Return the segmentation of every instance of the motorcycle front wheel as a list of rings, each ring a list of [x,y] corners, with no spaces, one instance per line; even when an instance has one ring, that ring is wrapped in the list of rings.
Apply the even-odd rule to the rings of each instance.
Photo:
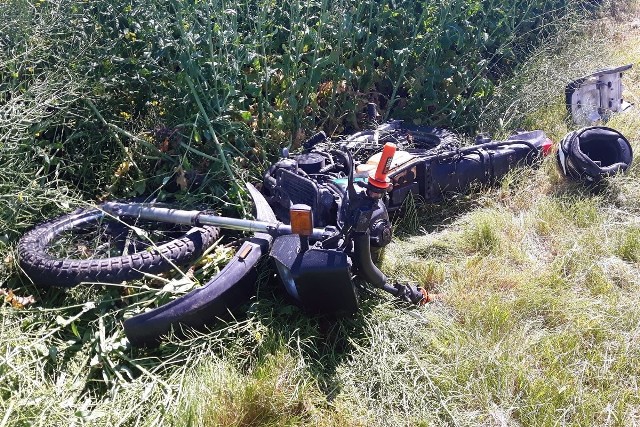
[[[106,213],[99,208],[77,211],[36,226],[20,239],[18,247],[19,263],[25,274],[37,285],[69,287],[85,282],[117,283],[141,278],[147,274],[157,274],[187,263],[195,259],[218,239],[220,229],[208,226],[196,227],[141,220],[137,218],[121,216],[115,217]]]

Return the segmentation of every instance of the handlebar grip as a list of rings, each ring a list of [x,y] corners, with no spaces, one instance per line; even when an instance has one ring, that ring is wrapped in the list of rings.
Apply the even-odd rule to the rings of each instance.
[[[379,163],[374,174],[370,174],[368,181],[370,185],[380,189],[387,189],[389,186],[389,180],[387,176],[389,172],[396,150],[396,145],[392,143],[386,143],[383,149]]]

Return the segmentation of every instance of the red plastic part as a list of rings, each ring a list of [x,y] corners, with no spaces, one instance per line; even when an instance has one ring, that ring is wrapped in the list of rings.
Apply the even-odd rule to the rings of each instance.
[[[380,189],[387,189],[390,184],[387,175],[390,169],[396,150],[396,145],[392,143],[386,143],[383,149],[380,160],[375,172],[370,174],[368,180],[369,184]]]
[[[542,152],[543,156],[546,156],[550,154],[552,150],[553,144],[553,142],[548,138],[543,142],[542,147]]]

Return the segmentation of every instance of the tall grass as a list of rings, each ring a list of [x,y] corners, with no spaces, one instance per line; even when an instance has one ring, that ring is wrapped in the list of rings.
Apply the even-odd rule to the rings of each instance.
[[[577,21],[572,18],[588,4],[575,0],[546,0],[478,3],[466,0],[453,0],[430,5],[411,1],[388,3],[319,0],[284,4],[262,0],[159,3],[149,0],[134,5],[124,2],[10,1],[0,6],[6,19],[0,72],[3,98],[7,100],[3,134],[6,141],[27,145],[27,134],[46,151],[38,162],[48,173],[51,163],[67,165],[66,178],[78,181],[80,191],[89,196],[146,194],[157,189],[177,167],[206,174],[205,192],[238,204],[238,187],[231,191],[219,183],[227,179],[257,177],[260,165],[282,145],[297,146],[304,137],[321,128],[333,135],[357,130],[367,101],[377,102],[385,115],[472,130],[496,84],[538,44],[548,36]]]

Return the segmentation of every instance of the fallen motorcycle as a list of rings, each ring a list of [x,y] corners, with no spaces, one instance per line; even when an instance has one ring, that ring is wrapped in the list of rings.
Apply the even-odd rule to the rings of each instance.
[[[475,145],[461,147],[454,135],[441,129],[410,125],[401,121],[392,121],[334,142],[319,132],[304,143],[302,152],[293,155],[284,150],[282,157],[266,171],[260,190],[246,184],[255,206],[255,220],[216,216],[204,211],[187,211],[155,204],[107,202],[93,209],[72,213],[37,226],[22,237],[18,247],[20,266],[34,283],[45,286],[72,286],[85,282],[117,283],[159,273],[194,260],[217,240],[221,228],[252,232],[253,236],[242,244],[231,261],[205,285],[167,304],[127,319],[123,326],[132,346],[157,345],[161,337],[172,331],[180,332],[183,327],[203,328],[248,301],[255,292],[259,261],[266,256],[271,259],[286,290],[307,312],[319,314],[354,313],[359,307],[359,286],[371,286],[382,289],[404,301],[423,305],[429,298],[427,291],[411,283],[393,283],[372,262],[372,252],[391,242],[392,230],[389,213],[401,209],[409,195],[419,196],[427,202],[439,200],[451,193],[463,192],[475,184],[488,184],[499,179],[516,166],[534,164],[551,151],[551,142],[542,131],[520,132],[501,142],[478,136]]]

